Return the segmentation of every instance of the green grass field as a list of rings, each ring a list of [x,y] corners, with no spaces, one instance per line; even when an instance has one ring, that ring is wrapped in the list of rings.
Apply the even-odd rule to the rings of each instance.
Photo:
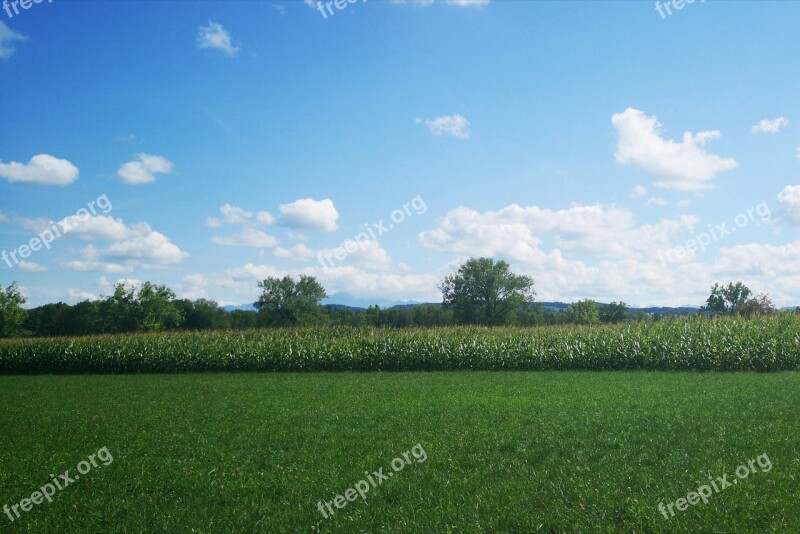
[[[0,514],[0,530],[27,532],[103,531],[204,532],[371,532],[682,531],[749,532],[800,531],[800,373],[504,372],[444,372],[436,373],[247,374],[0,377],[0,505],[15,505],[57,476],[106,446],[114,462],[100,466],[13,522]],[[738,466],[767,453],[772,469],[758,472],[667,520],[656,506],[675,501],[714,477],[733,474]],[[392,460],[419,443],[427,455],[370,490],[364,503],[359,496],[326,520],[317,509],[318,501],[331,501],[379,468],[390,473]]]

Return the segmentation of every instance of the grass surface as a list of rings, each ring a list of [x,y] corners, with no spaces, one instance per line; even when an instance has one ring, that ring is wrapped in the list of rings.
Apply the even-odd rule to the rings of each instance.
[[[13,523],[0,514],[0,531],[302,532],[317,531],[358,532],[696,531],[733,532],[800,531],[800,373],[760,374],[712,374],[625,372],[463,372],[455,373],[330,374],[0,377],[0,506],[19,502],[51,479],[105,446],[115,458],[111,466],[98,468]],[[659,512],[657,503],[674,501],[715,477],[733,473],[738,466],[766,452],[773,470],[755,474],[667,521]],[[410,465],[327,520],[317,511],[317,501],[332,499],[365,478],[364,471],[391,471],[390,462],[418,443],[425,447],[427,462]]]

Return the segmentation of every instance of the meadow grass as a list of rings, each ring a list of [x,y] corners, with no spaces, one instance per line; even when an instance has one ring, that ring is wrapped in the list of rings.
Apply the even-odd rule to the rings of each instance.
[[[800,531],[800,373],[569,372],[507,372],[236,374],[0,377],[0,505],[17,503],[56,476],[104,446],[113,454],[113,464],[96,469],[13,523],[0,514],[0,531],[39,532],[310,532],[529,532],[533,531],[706,532]],[[763,453],[770,457],[772,470],[758,473],[667,520],[658,512],[658,502],[671,502]],[[409,466],[326,520],[317,509],[317,501],[331,500],[380,467],[389,472],[390,461],[420,443],[428,460]]]

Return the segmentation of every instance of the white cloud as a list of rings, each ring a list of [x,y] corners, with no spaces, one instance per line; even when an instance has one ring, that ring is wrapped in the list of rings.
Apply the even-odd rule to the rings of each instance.
[[[256,221],[261,224],[270,225],[274,224],[276,221],[275,217],[266,211],[259,211],[256,215]]]
[[[645,203],[645,207],[649,207],[658,206],[663,207],[668,205],[668,202],[664,198],[660,197],[649,197]]]
[[[300,199],[288,204],[281,204],[279,207],[280,215],[277,221],[279,225],[297,229],[306,229],[323,231],[328,232],[338,229],[337,221],[340,216],[331,199],[316,200],[309,198],[304,199]]]
[[[436,229],[422,232],[419,237],[421,243],[428,248],[469,256],[501,256],[517,262],[539,263],[545,255],[541,248],[546,238],[560,249],[597,258],[611,258],[628,259],[654,257],[659,250],[671,248],[672,240],[678,236],[689,234],[700,219],[691,215],[683,215],[674,220],[664,219],[655,224],[637,225],[634,217],[630,210],[597,206],[574,206],[565,210],[554,211],[533,206],[523,207],[513,204],[497,211],[478,212],[461,206],[447,213]]]
[[[286,235],[289,238],[296,241],[308,241],[309,239],[307,236],[301,233],[288,231]]]
[[[800,224],[800,185],[788,185],[778,195],[778,202],[782,208],[788,223],[793,224]]]
[[[654,186],[662,188],[689,191],[707,190],[713,187],[708,182],[721,172],[736,168],[738,164],[734,159],[721,157],[707,152],[704,147],[708,142],[721,136],[719,131],[706,131],[695,134],[684,132],[682,143],[664,139],[661,134],[661,125],[655,116],[648,116],[639,110],[628,108],[624,112],[612,115],[612,123],[617,130],[619,135],[615,156],[618,163],[623,164],[632,163],[642,168],[656,179]]]
[[[27,40],[27,37],[10,29],[3,21],[0,21],[0,60],[8,60],[16,51],[13,42],[23,42]]]
[[[251,227],[243,227],[239,233],[227,236],[216,236],[212,237],[212,242],[219,245],[228,246],[263,248],[273,247],[278,244],[278,240],[273,236]]]
[[[68,295],[70,300],[81,302],[84,301],[94,301],[99,300],[97,296],[91,293],[87,292],[77,289],[68,289]]]
[[[156,174],[170,174],[172,171],[173,163],[161,156],[152,155],[141,153],[137,155],[137,160],[126,163],[121,166],[117,173],[124,183],[132,185],[151,183],[156,180]]]
[[[0,176],[12,183],[18,182],[35,184],[64,186],[73,183],[79,177],[79,169],[67,160],[58,158],[45,154],[40,154],[32,157],[28,164],[13,162],[6,164],[0,162]]]
[[[287,249],[280,247],[275,248],[273,252],[276,257],[290,261],[303,262],[307,262],[314,259],[316,255],[315,251],[301,243]]]
[[[230,34],[224,29],[222,25],[216,22],[210,21],[208,25],[199,27],[196,42],[199,49],[215,49],[220,51],[225,55],[229,57],[234,57],[239,53],[239,48],[233,45]]]
[[[800,148],[799,146],[796,150],[796,158],[799,159],[800,159]]]
[[[48,270],[48,269],[34,262],[21,261],[19,264],[20,269],[27,272],[44,272]]]
[[[416,119],[417,124],[424,122],[433,136],[438,136],[450,135],[462,140],[467,140],[470,136],[470,123],[466,118],[459,114],[447,116],[443,116],[428,120]]]
[[[634,199],[642,197],[647,194],[647,189],[641,185],[636,185],[631,191],[629,195],[631,197],[630,198]]]
[[[789,125],[789,121],[783,117],[780,117],[772,120],[763,119],[756,125],[752,126],[751,131],[754,133],[777,133],[784,127]]]
[[[107,215],[99,215],[87,217],[72,215],[60,220],[56,224],[58,229],[62,234],[67,235],[72,238],[87,240],[91,241],[96,240],[124,240],[131,237],[132,232],[121,219],[116,219]],[[48,223],[47,227],[52,226],[52,223]]]
[[[352,265],[325,269],[320,266],[289,270],[282,270],[270,265],[257,265],[248,263],[241,267],[229,269],[218,273],[190,275],[184,278],[183,283],[178,289],[180,295],[200,295],[206,297],[213,294],[219,302],[241,303],[254,302],[258,297],[259,291],[256,283],[268,277],[298,276],[304,274],[316,277],[330,295],[341,293],[347,293],[359,298],[373,298],[383,300],[411,300],[427,302],[441,302],[441,295],[436,286],[440,281],[439,275],[429,274],[418,275],[368,272]]]
[[[207,226],[214,228],[222,227],[224,225],[251,225],[254,221],[259,224],[268,225],[274,224],[275,219],[268,211],[260,211],[255,214],[255,219],[253,212],[226,203],[226,204],[220,207],[220,212],[223,218],[211,217],[207,217]]]
[[[62,268],[80,272],[102,272],[114,274],[121,274],[133,272],[134,268],[129,265],[124,265],[117,263],[98,261],[86,261],[76,260],[61,263]]]
[[[111,241],[106,248],[97,248],[91,243],[81,251],[83,259],[79,261],[67,261],[61,264],[65,268],[78,271],[95,271],[119,273],[131,272],[134,267],[158,268],[179,263],[188,257],[188,253],[183,251],[162,234],[153,230],[146,222],[140,222],[128,227],[122,220],[103,215],[86,217],[70,216],[56,223],[66,238],[94,241]]]
[[[387,271],[391,269],[392,265],[392,260],[388,252],[375,240],[363,241],[359,242],[352,239],[347,239],[336,249],[322,249],[318,251],[317,257],[321,264],[330,268],[331,265],[350,264],[362,269],[370,270]],[[341,250],[345,250],[346,254],[342,260],[336,259],[336,253],[338,249],[340,257],[342,256]]]

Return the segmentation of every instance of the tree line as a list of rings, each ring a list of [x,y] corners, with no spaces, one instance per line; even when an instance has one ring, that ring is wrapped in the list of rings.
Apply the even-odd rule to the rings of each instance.
[[[0,338],[26,336],[43,337],[189,330],[247,329],[265,327],[343,325],[385,327],[432,327],[464,324],[533,326],[567,324],[587,325],[659,319],[647,314],[632,312],[624,301],[601,305],[588,298],[571,304],[565,311],[550,310],[535,301],[534,281],[531,277],[512,273],[507,262],[486,258],[472,258],[461,265],[456,272],[444,278],[439,287],[444,297],[441,306],[432,304],[381,309],[374,305],[362,311],[342,306],[319,304],[327,295],[325,288],[312,276],[269,278],[257,283],[261,293],[253,311],[236,310],[228,313],[214,301],[179,299],[169,287],[146,282],[136,288],[117,284],[112,295],[72,305],[63,303],[49,304],[29,310],[23,308],[26,300],[15,283],[0,289]],[[749,288],[739,282],[722,286],[715,284],[707,301],[698,313],[711,316],[722,315],[750,316],[778,313],[767,294],[753,296]]]

